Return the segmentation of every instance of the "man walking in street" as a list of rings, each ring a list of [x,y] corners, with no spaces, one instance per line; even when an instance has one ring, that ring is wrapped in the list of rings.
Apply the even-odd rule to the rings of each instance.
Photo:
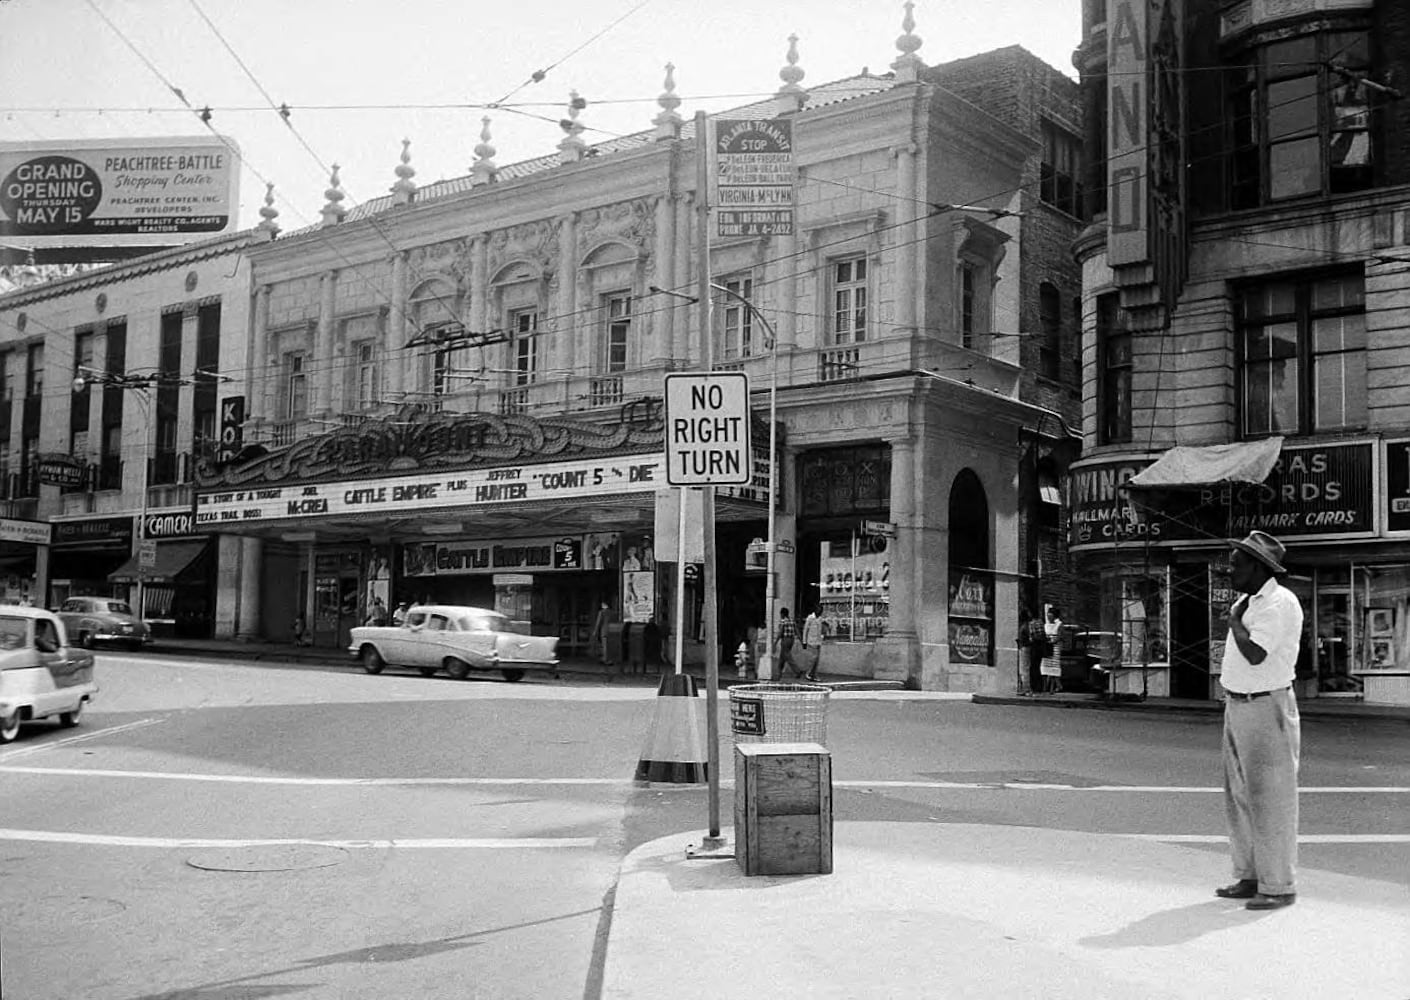
[[[776,647],[776,669],[777,675],[780,680],[786,676],[786,671],[791,668],[795,674],[799,673],[793,657],[793,652],[796,636],[795,624],[790,617],[788,608],[780,608],[777,626]]]
[[[818,678],[818,671],[821,647],[824,635],[824,625],[818,614],[816,604],[811,609],[803,624],[800,637],[803,650],[803,665],[806,669],[806,680],[816,682]]]
[[[1245,899],[1248,910],[1269,910],[1291,905],[1296,901],[1295,880],[1298,826],[1299,713],[1292,687],[1302,630],[1303,612],[1296,596],[1277,581],[1287,571],[1282,564],[1286,548],[1270,534],[1255,530],[1241,541],[1232,541],[1232,586],[1243,595],[1232,604],[1228,617],[1230,627],[1223,654],[1221,682],[1226,694],[1222,751],[1225,775],[1225,800],[1235,882],[1214,891],[1220,898]]]

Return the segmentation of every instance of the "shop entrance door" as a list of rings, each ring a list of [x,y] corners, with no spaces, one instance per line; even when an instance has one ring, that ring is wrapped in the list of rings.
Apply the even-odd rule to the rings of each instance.
[[[1319,587],[1316,593],[1316,612],[1315,629],[1317,665],[1317,687],[1319,693],[1333,693],[1359,690],[1359,686],[1350,674],[1350,664],[1353,646],[1351,606],[1351,591],[1349,586]]]
[[[559,637],[558,653],[559,659],[590,657],[594,655],[590,638],[594,622],[601,602],[611,598],[604,593],[601,582],[580,582],[557,581],[544,587],[544,614]],[[618,612],[612,611],[614,621]]]
[[[1211,698],[1210,632],[1211,626],[1210,590],[1208,568],[1204,563],[1192,566],[1177,566],[1172,569],[1171,611],[1172,615],[1171,672],[1171,697],[1204,700]]]

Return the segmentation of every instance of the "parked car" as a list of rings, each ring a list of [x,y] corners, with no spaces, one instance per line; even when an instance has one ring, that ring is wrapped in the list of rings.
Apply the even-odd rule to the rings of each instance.
[[[77,725],[85,705],[96,695],[98,688],[94,680],[94,658],[91,652],[69,646],[64,624],[56,614],[45,609],[19,606],[0,606],[0,745],[17,739],[22,724],[57,715],[61,726],[70,727]]]
[[[519,681],[528,668],[557,668],[557,637],[531,635],[502,614],[488,609],[451,605],[420,605],[410,608],[401,626],[364,626],[352,628],[349,653],[360,661],[367,673],[378,674],[388,665],[415,668],[428,677],[442,670],[455,679],[464,679],[473,670],[499,670],[507,681]]]
[[[150,627],[134,613],[128,603],[118,599],[96,596],[71,597],[63,603],[57,612],[76,645],[86,648],[102,643],[121,645],[133,650],[139,650],[153,641]]]

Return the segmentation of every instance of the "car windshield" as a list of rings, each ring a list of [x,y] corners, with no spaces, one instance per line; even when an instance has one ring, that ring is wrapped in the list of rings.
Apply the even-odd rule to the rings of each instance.
[[[117,601],[106,602],[106,610],[111,613],[131,615],[132,611],[130,605],[125,602]]]
[[[4,616],[0,618],[0,648],[7,649],[15,649],[24,644],[27,633],[27,627],[28,619],[20,617]]]

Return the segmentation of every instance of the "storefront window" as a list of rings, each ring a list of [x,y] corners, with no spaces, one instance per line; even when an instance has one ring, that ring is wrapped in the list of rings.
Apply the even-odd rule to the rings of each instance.
[[[1386,566],[1356,567],[1354,572],[1357,603],[1360,615],[1356,649],[1351,668],[1354,673],[1410,672],[1410,563]]]
[[[838,641],[869,641],[885,634],[889,616],[890,568],[889,538],[877,536],[853,536],[819,542],[819,617],[823,620],[825,636]]]
[[[1167,568],[1159,567],[1146,572],[1117,571],[1104,575],[1101,584],[1101,616],[1100,631],[1110,633],[1111,641],[1118,643],[1120,662],[1127,665],[1167,665],[1170,661],[1169,636],[1169,574]]]

